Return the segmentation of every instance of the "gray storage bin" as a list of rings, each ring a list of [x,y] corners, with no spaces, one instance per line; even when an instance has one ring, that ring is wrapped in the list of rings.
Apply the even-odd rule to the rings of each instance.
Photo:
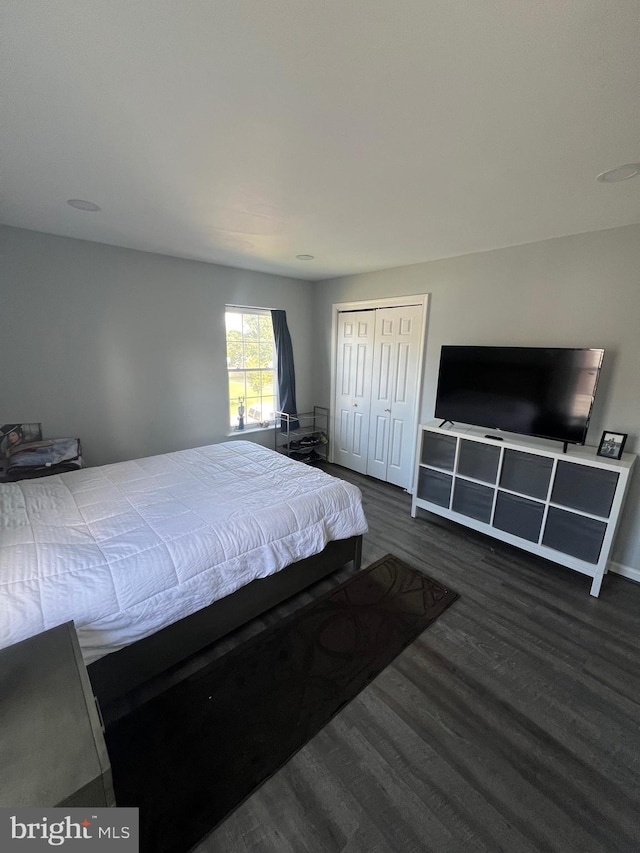
[[[603,522],[553,507],[549,507],[542,544],[564,554],[568,554],[595,565],[598,561],[607,525]]]
[[[506,450],[504,458],[500,481],[500,486],[507,489],[542,499],[546,499],[548,491],[553,463],[553,459],[534,454],[513,450]]]
[[[494,489],[475,483],[456,478],[452,506],[453,510],[464,515],[486,523],[490,523],[493,501]]]
[[[447,470],[453,471],[455,458],[456,442],[456,436],[450,436],[424,431],[422,442],[422,454],[421,459],[422,463]]]
[[[462,440],[458,463],[458,473],[468,477],[492,484],[496,483],[500,452],[500,448],[468,440]]]
[[[417,497],[422,500],[430,502],[447,508],[449,507],[452,483],[452,476],[447,474],[427,469],[421,468],[419,473]]]
[[[561,461],[558,464],[551,498],[552,502],[603,517],[609,517],[619,476],[617,472],[604,469],[593,468],[583,465]]]
[[[544,504],[506,493],[498,492],[493,523],[494,527],[519,537],[536,543],[539,539],[544,509]]]

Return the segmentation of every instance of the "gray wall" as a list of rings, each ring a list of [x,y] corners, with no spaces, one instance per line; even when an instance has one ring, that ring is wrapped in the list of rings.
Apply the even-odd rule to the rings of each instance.
[[[330,404],[331,310],[332,303],[426,292],[432,294],[429,321],[421,420],[432,419],[439,350],[443,343],[602,346],[608,351],[587,443],[596,445],[603,428],[629,433],[628,451],[640,452],[640,225],[322,282],[310,283],[0,226],[1,365],[0,421],[41,421],[47,436],[80,435],[88,464],[99,464],[227,439],[224,306],[230,303],[286,309],[294,347],[299,408]],[[640,470],[635,470],[613,559],[640,572]],[[252,439],[270,444],[271,432],[252,434]]]
[[[91,466],[226,440],[228,431],[224,304],[286,309],[294,350],[299,408],[312,406],[311,381],[312,287],[311,283],[0,226],[1,363],[0,422],[42,422],[45,436],[80,436],[86,461]],[[235,435],[271,444],[272,432],[251,433],[247,431]]]
[[[626,450],[640,453],[640,226],[630,226],[510,248],[321,282],[314,287],[315,314],[324,321],[317,328],[315,382],[318,391],[316,403],[330,406],[331,326],[331,305],[337,303],[420,293],[431,293],[424,384],[422,394],[421,421],[433,419],[435,393],[440,347],[444,344],[477,344],[605,347],[605,361],[586,444],[597,445],[604,428],[629,434]],[[640,469],[636,466],[612,558],[625,566],[640,570]]]

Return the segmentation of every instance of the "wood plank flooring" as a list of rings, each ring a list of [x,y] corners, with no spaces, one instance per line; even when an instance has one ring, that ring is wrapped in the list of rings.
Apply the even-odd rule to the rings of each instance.
[[[589,596],[590,579],[433,516],[410,517],[410,498],[402,490],[329,464],[325,469],[360,486],[371,531],[364,539],[363,566],[390,552],[460,593],[461,598],[298,754],[197,847],[197,853],[390,853],[465,853],[471,851],[522,853],[637,853],[640,849],[640,652],[640,585],[611,574],[605,578],[600,599]],[[350,574],[345,569],[238,633],[241,640]]]

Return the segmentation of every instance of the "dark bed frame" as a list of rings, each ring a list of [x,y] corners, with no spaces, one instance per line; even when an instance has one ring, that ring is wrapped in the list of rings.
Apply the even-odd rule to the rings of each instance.
[[[362,535],[330,542],[321,553],[293,564],[265,578],[255,580],[232,594],[187,617],[143,639],[99,659],[87,666],[94,694],[103,708],[155,677],[170,670],[207,646],[352,561],[356,571],[361,567]]]

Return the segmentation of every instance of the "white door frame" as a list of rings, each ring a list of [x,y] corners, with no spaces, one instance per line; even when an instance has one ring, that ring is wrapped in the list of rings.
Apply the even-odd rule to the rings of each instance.
[[[338,327],[339,314],[346,311],[358,311],[389,307],[401,307],[411,305],[422,305],[422,336],[420,345],[416,393],[417,401],[415,413],[414,436],[417,436],[421,410],[423,386],[424,362],[426,347],[428,312],[429,308],[430,294],[422,293],[383,298],[332,304],[330,397],[330,425],[329,462],[334,462],[333,451],[335,436],[335,401]],[[415,449],[410,470],[415,470]],[[413,478],[407,492],[412,493],[413,487]]]

